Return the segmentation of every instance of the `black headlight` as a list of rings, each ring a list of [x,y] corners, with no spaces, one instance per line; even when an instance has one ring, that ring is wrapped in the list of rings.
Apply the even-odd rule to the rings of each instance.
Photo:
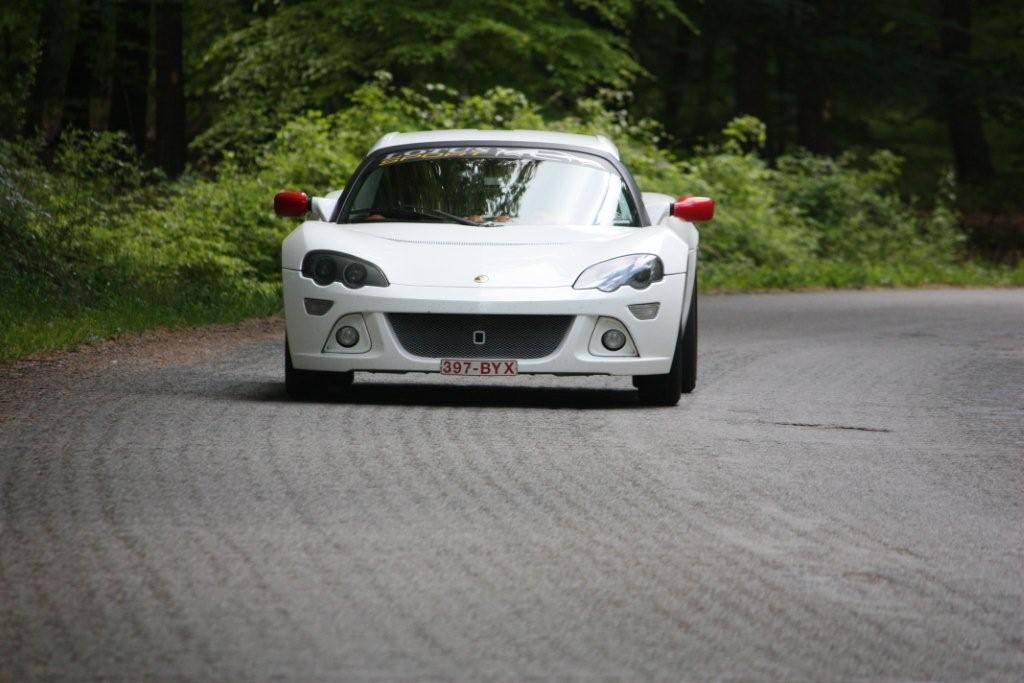
[[[354,262],[346,266],[343,272],[343,281],[347,286],[355,288],[362,287],[366,282],[368,274],[368,269],[362,263]]]
[[[332,256],[325,254],[321,254],[312,259],[311,263],[312,277],[314,281],[321,285],[326,285],[335,281],[337,274],[337,264]]]
[[[375,264],[344,253],[325,251],[313,251],[306,255],[302,264],[302,274],[312,279],[318,284],[323,286],[336,282],[341,282],[350,288],[359,288],[363,286],[387,287],[389,283],[385,275]]]

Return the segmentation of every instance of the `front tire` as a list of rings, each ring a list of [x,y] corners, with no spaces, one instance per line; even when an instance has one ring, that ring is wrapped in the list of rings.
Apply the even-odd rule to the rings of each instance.
[[[633,383],[639,391],[641,402],[649,405],[662,406],[674,406],[679,402],[682,393],[690,393],[695,389],[697,372],[697,349],[698,327],[697,285],[695,278],[690,308],[685,325],[678,335],[672,364],[668,373],[663,375],[652,375],[634,376]]]
[[[289,344],[286,337],[285,352],[285,386],[289,397],[295,400],[307,400],[325,397],[331,388],[344,389],[352,384],[354,375],[351,371],[338,373],[296,369],[292,363]]]

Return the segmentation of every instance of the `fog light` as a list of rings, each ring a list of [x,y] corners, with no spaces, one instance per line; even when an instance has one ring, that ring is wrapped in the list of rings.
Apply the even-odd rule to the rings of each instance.
[[[639,320],[647,320],[654,319],[658,314],[661,303],[653,303],[633,304],[628,306],[631,313]]]
[[[342,347],[349,348],[353,347],[359,342],[360,336],[356,328],[349,326],[343,326],[336,332],[336,340]]]
[[[617,351],[623,348],[626,342],[626,335],[618,329],[612,329],[607,331],[602,335],[601,340],[604,347],[610,351]]]
[[[304,304],[306,312],[311,315],[320,316],[328,312],[333,305],[333,301],[313,298],[304,298]]]

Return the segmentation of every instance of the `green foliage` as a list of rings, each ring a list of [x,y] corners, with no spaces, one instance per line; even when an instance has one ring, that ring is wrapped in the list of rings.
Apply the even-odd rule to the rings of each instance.
[[[41,286],[58,287],[69,281],[84,293],[89,293],[101,278],[99,265],[117,260],[116,242],[109,239],[110,225],[120,219],[119,199],[126,194],[141,193],[145,182],[152,181],[155,176],[142,170],[134,150],[121,134],[72,132],[64,137],[54,156],[54,168],[48,171],[38,162],[39,148],[36,142],[0,143],[0,175],[5,186],[4,236],[15,245],[14,257],[0,266],[3,270],[32,271]]]
[[[877,151],[860,164],[854,155],[844,154],[837,158],[817,157],[807,154],[786,155],[778,161],[775,185],[782,201],[795,208],[816,237],[814,256],[864,264],[885,262],[898,253],[905,259],[950,261],[957,256],[963,239],[956,227],[943,197],[938,195],[937,207],[931,214],[918,214],[912,204],[903,201],[898,192],[901,160],[889,152]]]
[[[334,110],[350,102],[350,94],[378,70],[388,70],[399,83],[426,83],[443,80],[464,92],[481,92],[498,82],[537,98],[570,103],[586,91],[600,85],[623,87],[643,73],[628,44],[628,20],[637,2],[615,2],[527,0],[428,0],[410,3],[406,0],[356,0],[340,3],[329,0],[308,0],[286,6],[220,38],[207,53],[199,79],[210,82],[209,73],[218,74],[213,91],[219,101],[213,125],[196,138],[193,147],[204,159],[217,159],[230,150],[246,160],[290,118],[307,109]],[[686,21],[670,0],[649,0],[638,4],[651,7],[669,21]]]
[[[123,136],[116,134],[76,133],[66,135],[55,154],[53,168],[47,169],[38,162],[38,147],[33,143],[0,141],[0,236],[7,256],[0,264],[0,361],[32,352],[159,325],[194,324],[271,313],[279,308],[276,283],[255,278],[256,247],[248,246],[243,232],[226,237],[224,232],[198,223],[204,216],[181,211],[181,205],[195,189],[188,183],[170,184],[142,168],[134,150]],[[262,258],[272,261],[278,245],[264,242]]]

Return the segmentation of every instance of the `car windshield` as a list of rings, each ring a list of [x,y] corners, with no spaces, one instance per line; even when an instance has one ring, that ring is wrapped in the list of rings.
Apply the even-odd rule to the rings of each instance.
[[[601,157],[580,152],[533,148],[461,147],[441,147],[397,151],[385,155],[355,184],[353,198],[341,222],[410,221],[446,222],[488,227],[515,225],[639,226],[639,219],[627,185],[613,165]]]

